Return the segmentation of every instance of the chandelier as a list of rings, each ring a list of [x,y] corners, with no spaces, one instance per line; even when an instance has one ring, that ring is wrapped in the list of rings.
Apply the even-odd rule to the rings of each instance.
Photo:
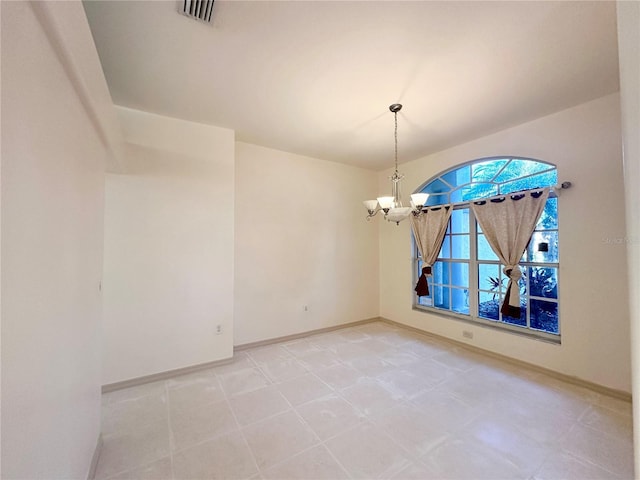
[[[394,132],[395,158],[395,168],[394,172],[389,178],[392,183],[392,195],[379,197],[375,200],[367,200],[363,202],[368,212],[367,222],[379,212],[383,210],[385,219],[390,222],[395,222],[397,226],[398,224],[412,213],[416,216],[420,215],[425,204],[428,198],[428,194],[424,193],[416,193],[411,195],[411,207],[404,207],[401,200],[400,182],[404,176],[398,172],[398,146],[397,133],[398,127],[397,118],[397,114],[402,108],[402,104],[391,104],[388,109],[394,114],[395,127]]]

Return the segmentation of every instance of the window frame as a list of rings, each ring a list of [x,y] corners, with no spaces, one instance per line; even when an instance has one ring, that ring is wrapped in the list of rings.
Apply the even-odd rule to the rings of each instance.
[[[412,307],[415,310],[500,330],[559,344],[561,343],[560,300],[560,258],[557,262],[533,261],[526,250],[519,265],[525,270],[526,288],[526,325],[522,326],[502,321],[502,314],[498,311],[498,320],[481,317],[479,311],[481,291],[487,293],[487,289],[481,289],[479,284],[480,264],[498,265],[500,275],[504,277],[499,259],[483,260],[478,259],[478,224],[470,204],[473,200],[451,203],[438,203],[438,205],[451,205],[452,211],[468,209],[468,221],[469,259],[447,258],[438,258],[437,262],[446,263],[468,263],[468,284],[467,293],[469,314],[460,313],[452,309],[452,269],[449,265],[449,284],[443,285],[449,289],[449,308],[441,308],[434,305],[433,288],[441,284],[434,284],[431,276],[429,280],[431,305],[421,304],[421,297],[413,296]],[[549,168],[538,172],[502,182],[506,184],[541,173],[557,171],[557,167],[551,163],[530,158],[497,156],[477,159],[461,164],[439,173],[420,186],[415,192],[420,192],[437,179],[444,182],[442,177],[461,168],[494,160],[508,159],[508,160],[493,177],[493,181],[503,172],[510,161],[515,159],[532,161],[547,165]],[[532,300],[551,302],[556,304],[558,334],[531,328]],[[539,297],[530,295],[530,267],[555,269],[556,287],[556,298]],[[421,257],[412,231],[411,236],[413,259],[411,263],[413,286],[417,281],[420,273],[419,269]],[[536,228],[535,232],[542,231],[554,231],[559,239],[559,213],[556,209],[556,228],[544,229]],[[473,183],[469,182],[456,187],[446,183],[451,188],[446,194],[449,201],[453,192]],[[461,233],[451,232],[453,219],[449,219],[445,241]],[[499,289],[497,296],[501,304],[506,289],[506,285]],[[515,192],[501,193],[500,184],[496,183],[500,195],[507,195]],[[557,197],[552,190],[548,200]],[[490,198],[494,195],[479,198]],[[450,250],[450,256],[454,253]]]

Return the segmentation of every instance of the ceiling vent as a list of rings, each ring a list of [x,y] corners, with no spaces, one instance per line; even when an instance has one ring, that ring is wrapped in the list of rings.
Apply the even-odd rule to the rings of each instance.
[[[180,2],[180,12],[187,16],[207,23],[211,23],[211,19],[213,8],[214,0],[184,0]]]

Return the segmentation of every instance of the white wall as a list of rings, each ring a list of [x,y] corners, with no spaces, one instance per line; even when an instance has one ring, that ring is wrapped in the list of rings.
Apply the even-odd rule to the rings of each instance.
[[[623,135],[627,230],[626,242],[628,254],[631,325],[632,363],[632,376],[634,407],[635,466],[636,478],[640,478],[640,273],[637,268],[640,263],[640,57],[637,52],[640,44],[640,2],[617,2],[618,34]]]
[[[81,3],[64,2],[48,5],[23,2],[2,2],[2,374],[2,478],[23,479],[86,478],[98,439],[100,426],[100,343],[101,295],[99,291],[102,269],[104,170],[112,149],[107,143],[91,104],[96,98],[86,97],[99,91],[97,101],[109,97]],[[63,24],[70,30],[63,36],[56,27]],[[83,92],[76,89],[80,82],[86,87]]]
[[[630,392],[629,312],[627,304],[625,234],[623,175],[621,157],[619,96],[614,94],[402,165],[400,169],[406,176],[404,189],[408,194],[437,173],[461,163],[483,157],[502,155],[524,156],[551,162],[558,166],[559,181],[573,181],[573,188],[562,192],[559,203],[560,241],[560,314],[562,345],[557,345],[412,310],[412,280],[410,226],[406,221],[397,228],[386,225],[380,226],[381,278],[380,286],[381,316],[449,338],[470,343],[478,347],[609,387]],[[470,341],[462,337],[462,329],[474,331],[474,339]],[[387,185],[387,171],[379,174],[381,190]]]
[[[243,344],[366,319],[378,316],[378,234],[376,222],[365,222],[366,211],[361,201],[377,196],[377,176],[375,172],[244,143],[237,143],[236,147],[235,268],[235,345]]]
[[[104,286],[104,384],[112,383],[231,357],[233,344],[234,171],[234,133],[230,130],[117,107],[126,143],[126,175],[108,174],[106,184]],[[223,334],[216,335],[216,325],[221,325]]]

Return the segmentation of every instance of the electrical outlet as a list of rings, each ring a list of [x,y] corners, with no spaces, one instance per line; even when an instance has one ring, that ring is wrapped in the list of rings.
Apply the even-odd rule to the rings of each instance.
[[[221,335],[222,333],[222,325],[218,324],[216,327],[215,334],[217,335]]]
[[[471,331],[463,331],[462,334],[464,338],[473,339],[473,332]]]

